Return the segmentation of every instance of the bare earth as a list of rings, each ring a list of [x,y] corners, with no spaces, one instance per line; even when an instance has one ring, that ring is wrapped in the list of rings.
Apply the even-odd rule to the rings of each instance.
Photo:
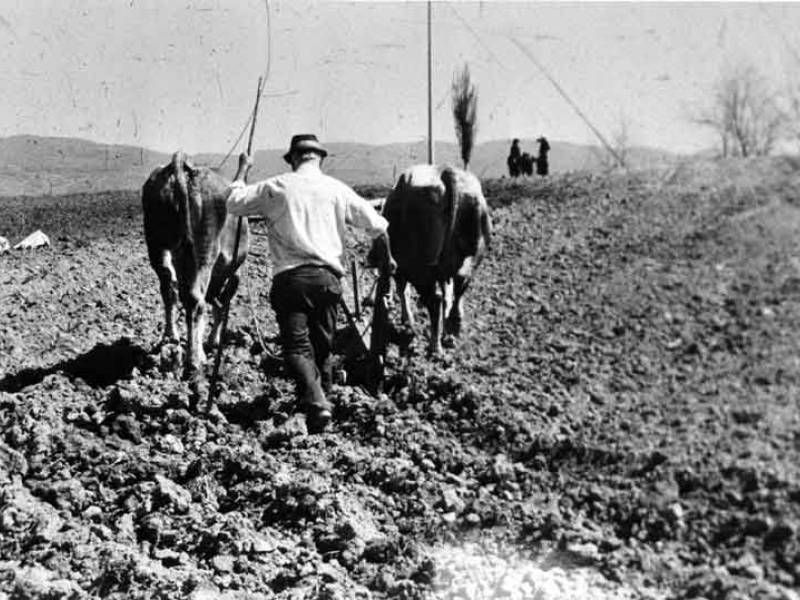
[[[485,181],[495,227],[494,245],[466,299],[469,318],[463,336],[442,360],[425,358],[424,313],[409,356],[391,351],[386,394],[375,400],[356,387],[335,389],[335,423],[325,435],[309,436],[293,413],[291,386],[277,368],[252,351],[255,338],[245,285],[236,301],[223,369],[222,420],[207,419],[186,410],[189,387],[175,375],[177,347],[157,348],[162,316],[156,280],[146,260],[138,194],[127,192],[35,199],[0,199],[0,233],[15,242],[37,227],[51,236],[53,249],[0,255],[0,599],[104,598],[616,598],[797,599],[800,576],[800,167],[787,158],[743,162],[708,162],[641,174],[565,174],[546,181]],[[267,300],[269,268],[265,237],[258,237],[247,270],[255,311],[269,340],[277,332]]]

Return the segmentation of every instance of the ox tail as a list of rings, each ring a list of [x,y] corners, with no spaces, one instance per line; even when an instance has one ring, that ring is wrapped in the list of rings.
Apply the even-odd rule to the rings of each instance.
[[[441,179],[445,188],[444,204],[446,229],[443,241],[441,253],[447,253],[451,251],[452,240],[455,232],[458,209],[458,204],[457,173],[450,167],[446,167],[441,173]]]
[[[172,166],[176,184],[175,192],[178,210],[179,222],[183,230],[183,238],[190,244],[194,244],[194,234],[192,224],[190,202],[187,177],[184,169],[186,162],[185,154],[181,151],[178,151],[173,154],[172,161]]]
[[[488,209],[486,209],[481,212],[480,219],[480,225],[481,233],[483,237],[485,245],[487,250],[491,248],[492,227]]]

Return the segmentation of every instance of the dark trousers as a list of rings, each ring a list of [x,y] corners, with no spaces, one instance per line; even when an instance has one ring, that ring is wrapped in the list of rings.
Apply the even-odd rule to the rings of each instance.
[[[338,276],[328,268],[312,265],[305,265],[280,273],[274,278],[270,294],[270,302],[275,312],[280,332],[284,360],[288,373],[296,380],[299,405],[304,410],[331,409],[325,397],[325,392],[329,391],[332,378],[331,351],[336,323],[338,306],[342,292]]]

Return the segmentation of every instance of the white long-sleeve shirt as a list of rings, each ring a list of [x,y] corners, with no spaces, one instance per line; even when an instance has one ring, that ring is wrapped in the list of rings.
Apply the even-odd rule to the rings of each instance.
[[[273,275],[308,263],[331,267],[341,276],[345,274],[344,260],[345,226],[350,225],[363,229],[373,238],[387,231],[388,223],[370,204],[344,183],[323,173],[315,163],[304,163],[295,171],[276,176],[251,185],[238,181],[232,183],[227,201],[228,212],[238,216],[263,216],[267,221],[269,246],[273,262]]]

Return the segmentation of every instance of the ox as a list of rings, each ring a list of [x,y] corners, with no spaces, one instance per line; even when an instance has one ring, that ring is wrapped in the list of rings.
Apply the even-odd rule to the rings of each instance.
[[[397,263],[395,278],[400,299],[402,321],[413,328],[413,317],[409,310],[406,285],[410,282],[417,291],[430,316],[431,328],[429,352],[436,355],[442,351],[442,333],[456,335],[460,334],[463,310],[462,299],[477,266],[490,243],[491,227],[487,205],[479,180],[469,172],[451,167],[440,168],[429,165],[417,165],[403,172],[383,205],[383,214],[390,224],[388,229],[391,251]]]
[[[239,279],[235,271],[244,262],[249,246],[249,232],[247,220],[243,221],[238,254],[233,257],[237,226],[236,218],[228,215],[226,209],[229,181],[209,168],[192,166],[181,152],[176,152],[168,165],[155,169],[143,186],[142,197],[145,236],[150,264],[158,276],[165,312],[164,341],[177,341],[176,320],[176,302],[179,297],[185,309],[187,326],[186,373],[194,375],[205,361],[203,339],[209,304],[212,308],[214,320],[208,343],[215,347],[220,341],[222,317],[238,287]]]

